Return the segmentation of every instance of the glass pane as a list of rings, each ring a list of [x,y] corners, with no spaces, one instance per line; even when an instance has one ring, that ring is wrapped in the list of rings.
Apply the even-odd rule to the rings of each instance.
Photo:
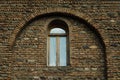
[[[49,60],[49,66],[56,66],[56,37],[50,37],[50,47]]]
[[[66,37],[60,37],[60,66],[67,66],[66,57]]]
[[[65,33],[65,30],[64,30],[60,28],[54,28],[52,29],[51,29],[50,33]]]

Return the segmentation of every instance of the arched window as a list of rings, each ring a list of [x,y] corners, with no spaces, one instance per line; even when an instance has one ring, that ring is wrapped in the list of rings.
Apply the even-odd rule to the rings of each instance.
[[[67,27],[66,23],[60,20],[56,20],[52,21],[49,25],[48,41],[48,66],[67,66],[68,62],[68,44],[67,46],[68,42],[68,34]]]

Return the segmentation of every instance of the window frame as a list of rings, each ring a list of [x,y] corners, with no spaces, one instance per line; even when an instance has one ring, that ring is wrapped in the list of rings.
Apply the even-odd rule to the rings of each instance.
[[[48,38],[49,42],[48,47],[48,54],[49,52],[48,56],[48,60],[49,60],[50,56],[50,39],[51,37],[55,37],[56,41],[56,66],[61,66],[60,63],[60,49],[59,51],[60,47],[59,44],[60,46],[60,37],[65,37],[66,39],[66,45],[65,43],[66,47],[66,67],[67,65],[67,35],[65,30],[64,29],[65,33],[49,33]],[[50,61],[48,61],[48,64],[50,67]],[[53,29],[54,29],[54,28],[53,27]],[[52,29],[51,28],[51,30],[52,30]]]
[[[47,49],[47,66],[52,67],[62,67],[60,64],[59,66],[60,62],[60,56],[61,55],[56,54],[56,65],[55,66],[51,66],[50,63],[49,59],[50,61],[49,57],[50,59],[50,37],[57,37],[55,38],[60,37],[58,38],[62,37],[66,37],[66,66],[68,66],[70,61],[69,60],[69,56],[70,58],[69,53],[69,37],[68,33],[69,35],[68,31],[68,27],[66,23],[63,21],[59,20],[57,21],[63,22],[62,26],[61,24],[57,24],[58,26],[53,26],[54,24],[49,24],[48,29],[48,36]],[[59,28],[64,30],[66,32],[64,33],[50,33],[51,30],[55,28]],[[56,23],[57,20],[52,21],[54,22],[55,21]],[[59,43],[61,42],[57,43],[57,44],[61,44]],[[60,45],[59,48],[58,49],[60,49]],[[56,51],[58,53],[57,49]],[[59,53],[60,54],[60,50]],[[52,23],[52,22],[51,21],[51,23]],[[60,26],[61,26],[61,27],[60,28]],[[60,40],[60,39],[59,38],[59,40]],[[56,42],[57,42],[57,41],[56,40]],[[57,47],[58,47],[58,46],[57,45]],[[64,67],[65,67],[65,66],[64,65]],[[56,24],[55,24],[55,25],[56,25]]]

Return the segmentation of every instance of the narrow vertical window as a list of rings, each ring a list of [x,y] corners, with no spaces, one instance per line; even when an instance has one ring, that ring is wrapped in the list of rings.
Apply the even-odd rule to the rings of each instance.
[[[67,39],[67,34],[66,30],[61,27],[57,27],[58,26],[64,26],[60,24],[58,24],[56,25],[55,23],[55,25],[56,27],[54,27],[49,30],[48,41],[48,66],[67,66],[68,60],[68,55],[67,48],[68,50],[67,46],[68,48],[67,43],[68,37]]]

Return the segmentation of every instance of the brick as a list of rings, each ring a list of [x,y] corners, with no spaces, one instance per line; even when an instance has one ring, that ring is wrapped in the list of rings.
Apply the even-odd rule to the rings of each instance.
[[[36,79],[45,80],[54,80],[52,79],[59,80],[119,80],[120,78],[119,74],[120,70],[119,68],[120,60],[120,29],[119,25],[120,25],[119,19],[120,13],[120,1],[116,0],[112,1],[108,1],[84,0],[86,1],[80,0],[37,0],[33,1],[23,0],[11,0],[7,1],[0,1],[0,80],[32,80]],[[69,41],[70,65],[65,67],[51,67],[47,66],[47,46],[48,28],[50,21],[55,19],[60,19],[66,22],[68,26],[69,30]]]

